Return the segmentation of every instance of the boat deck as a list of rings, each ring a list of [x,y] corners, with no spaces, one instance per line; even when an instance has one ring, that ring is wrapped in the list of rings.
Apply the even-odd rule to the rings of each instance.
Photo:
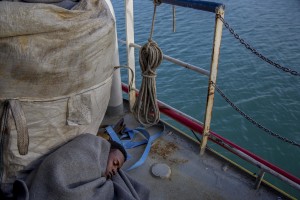
[[[151,150],[146,161],[143,165],[128,172],[129,175],[145,185],[151,190],[150,199],[156,200],[179,199],[191,200],[194,199],[212,199],[216,200],[223,199],[265,199],[285,199],[276,191],[262,184],[258,190],[254,190],[254,178],[236,167],[221,157],[211,151],[207,150],[203,156],[199,156],[199,144],[170,126],[166,124],[164,132],[153,144]],[[127,127],[132,129],[138,127],[139,125],[134,118],[131,113],[127,112],[124,116],[114,117],[105,117],[102,124],[109,125],[116,124],[119,119],[123,117]],[[158,163],[163,163],[168,165],[171,169],[171,174],[169,178],[158,178],[151,174],[151,167]],[[124,164],[123,169],[128,168],[142,155],[145,145],[129,150],[129,154],[133,157]],[[152,127],[148,130],[150,134],[154,134],[160,131],[159,127]]]

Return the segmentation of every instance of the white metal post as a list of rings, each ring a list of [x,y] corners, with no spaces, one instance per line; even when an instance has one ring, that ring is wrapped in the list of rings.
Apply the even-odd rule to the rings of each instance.
[[[126,29],[126,38],[127,58],[127,63],[128,67],[132,69],[133,75],[128,69],[128,76],[129,94],[129,98],[130,110],[132,111],[136,99],[136,95],[135,88],[136,88],[135,83],[135,63],[134,48],[130,46],[131,42],[133,45],[134,41],[134,23],[133,4],[133,0],[125,0],[125,9]]]
[[[217,10],[216,14],[215,27],[214,38],[211,63],[209,80],[208,87],[207,101],[204,122],[204,126],[201,144],[200,150],[200,154],[203,155],[206,147],[209,134],[210,126],[212,115],[212,110],[213,106],[214,98],[215,87],[211,84],[213,83],[211,82],[216,83],[218,64],[220,49],[222,33],[223,22],[218,18],[219,14],[223,19],[224,15],[224,10],[222,7]]]

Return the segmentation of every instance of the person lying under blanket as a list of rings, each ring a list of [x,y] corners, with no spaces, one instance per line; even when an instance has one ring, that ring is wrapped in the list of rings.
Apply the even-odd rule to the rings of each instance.
[[[108,159],[106,170],[105,174],[106,178],[112,178],[113,175],[117,175],[116,174],[123,165],[127,158],[127,154],[125,150],[122,145],[112,140],[109,140],[109,141],[111,145],[109,154]]]
[[[13,199],[24,200],[97,200],[102,199],[109,200],[115,199],[126,200],[149,199],[149,190],[143,185],[129,177],[121,168],[127,157],[126,151],[121,145],[113,141],[109,142],[103,138],[90,134],[82,134],[57,149],[45,157],[41,163],[24,178],[17,179],[13,186]]]

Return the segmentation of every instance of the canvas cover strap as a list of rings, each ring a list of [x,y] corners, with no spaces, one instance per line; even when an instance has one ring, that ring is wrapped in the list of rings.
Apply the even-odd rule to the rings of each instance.
[[[4,103],[3,112],[1,118],[0,124],[1,130],[1,138],[5,136],[2,135],[4,134],[9,137],[10,133],[10,124],[8,120],[9,120],[10,116],[11,116],[15,124],[16,129],[17,133],[17,144],[20,155],[25,155],[28,153],[29,139],[27,124],[24,112],[23,111],[19,100],[6,100]]]

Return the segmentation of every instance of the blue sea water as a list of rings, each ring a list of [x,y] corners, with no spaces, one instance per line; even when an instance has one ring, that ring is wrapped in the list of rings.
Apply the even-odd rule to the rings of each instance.
[[[230,99],[242,110],[258,122],[272,131],[300,144],[300,76],[293,76],[278,69],[263,61],[248,50],[242,45],[223,26],[223,33],[218,71],[217,84]],[[225,19],[235,31],[258,51],[270,59],[284,66],[300,72],[300,0],[294,0],[280,1],[276,0],[252,1],[226,0],[222,1],[215,1],[225,3]],[[157,42],[165,54],[169,55],[205,69],[209,70],[210,65],[214,25],[214,14],[187,8],[176,7],[176,32],[172,33],[172,6],[163,4],[158,7],[153,39]],[[265,159],[300,178],[300,149],[275,138],[262,131],[245,119],[223,100],[220,95],[216,93],[215,98],[211,128],[215,132]],[[158,69],[157,84],[158,98],[170,105],[202,121],[204,117],[208,82],[208,78],[164,61]],[[134,0],[135,42],[142,45],[147,42],[149,36],[153,11],[153,2],[145,0]],[[112,0],[117,20],[118,38],[125,40],[124,19],[124,3],[116,0]],[[267,176],[269,181],[300,198],[300,192],[291,188],[274,178]],[[209,146],[230,157],[254,172],[258,171],[255,167],[247,165],[242,161],[209,142]],[[126,66],[126,56],[125,47],[120,44],[120,63]],[[122,71],[122,79],[126,81],[126,71]],[[137,86],[139,89],[140,76],[137,75]],[[139,74],[139,66],[137,61],[137,74]],[[138,49],[135,56],[138,57]]]

